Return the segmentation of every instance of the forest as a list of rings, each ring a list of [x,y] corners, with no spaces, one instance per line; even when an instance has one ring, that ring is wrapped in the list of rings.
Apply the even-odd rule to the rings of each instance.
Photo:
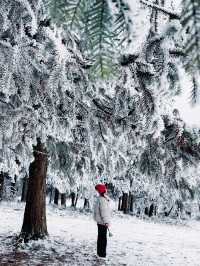
[[[91,257],[88,262],[74,258],[70,263],[62,260],[28,264],[29,259],[23,264],[20,251],[14,260],[6,260],[5,247],[14,248],[41,245],[55,233],[48,228],[48,216],[52,214],[57,225],[56,215],[75,217],[81,215],[86,219],[92,214],[95,190],[95,184],[103,183],[112,202],[114,215],[132,227],[130,218],[140,226],[145,220],[164,223],[180,224],[200,220],[200,123],[196,125],[187,124],[175,104],[175,100],[189,87],[190,93],[189,103],[191,108],[199,104],[200,78],[200,0],[0,0],[0,169],[0,227],[0,241],[6,243],[0,251],[0,265],[138,265],[134,262],[127,263],[95,264]],[[14,217],[8,215],[18,208],[21,218],[12,230],[5,227],[5,223],[12,224]],[[184,260],[180,264],[176,261],[174,265],[200,265]],[[162,265],[143,261],[143,266]],[[7,221],[2,218],[7,213]]]

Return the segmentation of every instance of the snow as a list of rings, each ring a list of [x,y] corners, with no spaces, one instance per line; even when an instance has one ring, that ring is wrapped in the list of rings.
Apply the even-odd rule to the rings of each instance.
[[[191,98],[191,92],[192,84],[189,76],[184,72],[182,68],[180,70],[180,78],[182,93],[174,98],[174,108],[177,108],[180,112],[181,118],[188,124],[186,125],[192,126],[199,127],[200,123],[199,113],[200,109],[199,101],[196,106],[192,106],[190,98]],[[131,9],[131,17],[134,17],[134,21],[132,29],[132,34],[133,38],[137,40],[137,42],[132,41],[127,52],[133,53],[139,51],[149,31],[149,10],[146,8],[141,8],[145,6],[140,3],[142,2],[138,0],[132,1],[134,0],[128,0],[128,3]],[[169,9],[174,10],[178,13],[182,12],[181,11],[181,0],[165,0],[165,6]],[[152,4],[155,1],[147,1]]]
[[[27,265],[35,266],[44,265],[84,265],[88,266],[101,265],[115,265],[120,266],[124,265],[135,266],[166,266],[170,265],[181,266],[200,266],[200,259],[199,244],[200,222],[196,221],[188,221],[184,223],[176,224],[170,224],[158,222],[150,220],[142,220],[131,216],[115,213],[111,228],[113,235],[108,241],[108,246],[107,253],[109,258],[105,261],[99,261],[95,254],[96,250],[96,238],[97,230],[96,225],[92,219],[91,214],[80,212],[80,210],[74,211],[69,208],[62,210],[51,206],[47,206],[47,216],[49,236],[46,240],[35,241],[23,245],[17,249],[13,249],[12,243],[14,235],[19,233],[22,222],[24,205],[20,203],[1,203],[0,208],[0,265],[18,265],[22,266]]]

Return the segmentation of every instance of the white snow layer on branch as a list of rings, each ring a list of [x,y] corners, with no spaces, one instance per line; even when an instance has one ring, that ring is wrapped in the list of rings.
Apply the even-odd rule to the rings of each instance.
[[[165,14],[169,15],[171,18],[180,19],[180,14],[172,11],[173,10],[170,10],[161,6],[150,2],[151,1],[145,0],[140,0],[141,3],[155,9],[164,13]]]

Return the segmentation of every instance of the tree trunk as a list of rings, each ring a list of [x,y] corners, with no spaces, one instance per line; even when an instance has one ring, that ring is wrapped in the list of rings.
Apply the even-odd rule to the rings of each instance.
[[[145,207],[145,212],[144,210],[145,214],[145,215],[149,216],[149,208],[147,207]]]
[[[51,184],[50,189],[50,193],[49,200],[49,204],[51,204],[53,196],[53,186]]]
[[[14,181],[15,182],[11,182],[10,196],[12,200],[13,197],[14,199],[14,197],[16,193],[16,185],[17,177],[15,174]]]
[[[47,162],[47,156],[46,151],[44,147],[39,138],[37,140],[37,146],[34,146],[33,149],[34,161],[30,164],[29,171],[29,178],[27,196],[23,224],[20,236],[26,242],[32,239],[36,240],[41,239],[48,235],[46,221],[46,184]]]
[[[86,209],[90,209],[89,199],[86,199],[85,197],[84,202],[84,207],[82,208]]]
[[[158,209],[157,205],[154,205],[154,216],[158,215],[157,214],[157,209]]]
[[[0,174],[0,200],[4,199],[3,198],[3,194],[4,182],[4,176],[2,171]]]
[[[133,212],[133,208],[134,198],[132,194],[130,194],[129,199],[129,208],[130,212]]]
[[[79,196],[78,192],[76,195],[75,202],[75,208],[76,208],[79,197]]]
[[[128,193],[123,193],[122,200],[122,210],[126,215],[128,212]]]
[[[56,187],[55,189],[54,202],[55,205],[58,205],[59,195],[59,191]]]
[[[150,206],[149,211],[149,217],[152,217],[154,213],[154,205],[153,202]]]
[[[75,207],[75,203],[76,195],[73,191],[71,194],[71,207]]]
[[[66,208],[66,193],[62,193],[61,196],[61,206],[64,208]]]
[[[148,216],[151,217],[154,215],[156,215],[157,211],[157,208],[155,204],[153,203],[152,203],[149,208]]]
[[[26,202],[26,199],[28,187],[28,178],[26,175],[23,179],[23,184],[22,191],[21,200],[22,202]]]
[[[122,197],[119,197],[118,206],[118,211],[121,211],[122,209]]]
[[[167,218],[169,216],[171,212],[174,207],[173,204],[169,211],[164,210],[166,211],[164,211],[164,214]]]

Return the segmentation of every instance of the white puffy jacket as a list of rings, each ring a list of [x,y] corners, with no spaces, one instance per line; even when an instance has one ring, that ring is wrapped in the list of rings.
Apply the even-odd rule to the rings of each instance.
[[[93,217],[95,221],[99,224],[106,225],[104,224],[109,224],[111,219],[111,210],[109,204],[109,199],[105,197],[99,196],[94,204]]]

